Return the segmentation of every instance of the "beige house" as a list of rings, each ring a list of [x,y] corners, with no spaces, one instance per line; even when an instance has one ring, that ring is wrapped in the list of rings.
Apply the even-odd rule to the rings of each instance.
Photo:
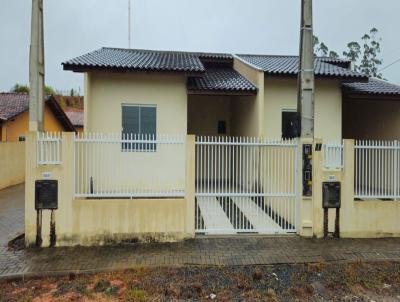
[[[255,136],[265,136],[271,138],[292,137],[290,126],[295,115],[297,100],[297,80],[298,58],[292,56],[238,55],[202,53],[170,52],[104,48],[64,63],[64,69],[85,73],[85,131],[104,132],[121,132],[123,127],[122,112],[125,105],[155,106],[156,133],[176,133],[202,135]],[[375,123],[364,123],[361,116],[376,119],[379,125],[371,138],[379,139],[387,137],[387,132],[398,133],[398,126],[395,119],[386,119],[388,112],[399,112],[400,87],[386,82],[370,79],[350,69],[350,62],[338,59],[316,58],[315,132],[315,138],[338,140],[342,138],[367,138],[361,129]],[[355,100],[350,83],[357,83],[360,93],[367,97]],[[357,114],[361,107],[366,114]],[[358,130],[353,130],[355,120]],[[370,116],[373,111],[376,115]]]
[[[242,55],[104,48],[63,63],[64,69],[85,74],[84,113],[84,133],[56,138],[31,134],[27,139],[27,183],[44,178],[58,181],[59,200],[54,215],[58,245],[89,245],[128,241],[174,241],[193,237],[197,234],[293,234],[322,237],[328,230],[344,237],[375,237],[400,236],[398,218],[400,214],[400,144],[396,141],[381,142],[385,139],[397,139],[399,131],[396,115],[400,107],[400,87],[353,72],[348,61],[326,58],[315,58],[316,89],[315,96],[315,140],[298,140],[296,111],[298,58],[292,56]],[[26,245],[32,245],[36,237],[36,212],[34,206],[34,186],[26,186]],[[324,183],[341,183],[341,189],[332,196],[341,198],[341,211],[323,209],[322,204]],[[43,225],[50,225],[50,212],[44,211]],[[42,233],[45,243],[50,231],[47,226]],[[335,217],[340,220],[340,229],[335,228]],[[376,141],[354,141],[371,138]]]

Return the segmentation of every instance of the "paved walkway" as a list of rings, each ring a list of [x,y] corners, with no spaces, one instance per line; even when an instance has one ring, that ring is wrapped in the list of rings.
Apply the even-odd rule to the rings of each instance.
[[[362,261],[380,261],[389,260],[400,261],[400,239],[359,239],[323,240],[307,239],[296,237],[270,237],[250,236],[223,238],[202,237],[180,243],[166,244],[155,244],[109,247],[94,247],[90,248],[82,247],[46,249],[31,249],[14,252],[7,249],[6,241],[23,228],[23,187],[19,186],[0,192],[0,277],[15,277],[74,272],[89,272],[117,270],[149,265],[155,266],[174,265],[262,265],[286,263],[297,263],[364,260]]]

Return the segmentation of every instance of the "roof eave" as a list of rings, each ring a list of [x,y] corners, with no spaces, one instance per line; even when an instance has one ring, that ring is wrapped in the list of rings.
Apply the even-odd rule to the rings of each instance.
[[[346,98],[357,99],[368,99],[375,100],[379,98],[381,100],[394,100],[399,101],[400,99],[400,94],[392,94],[382,93],[362,92],[355,92],[351,90],[347,89],[343,89],[343,94]]]
[[[368,77],[362,76],[348,76],[332,75],[328,75],[316,74],[315,77],[317,79],[335,79],[350,82],[363,82],[367,83],[368,81]],[[264,71],[265,75],[272,77],[283,78],[297,78],[299,74],[287,73],[281,73]]]
[[[64,111],[53,96],[51,95],[46,101],[55,116],[61,123],[66,131],[71,131],[76,132],[76,129],[69,119]]]
[[[124,73],[143,73],[152,74],[156,73],[169,74],[179,74],[189,76],[201,76],[205,74],[205,70],[197,70],[193,71],[185,70],[168,70],[146,69],[137,69],[117,67],[97,66],[91,66],[79,65],[63,63],[63,69],[65,70],[82,73],[87,72],[101,71],[105,72]]]
[[[230,96],[253,96],[257,95],[259,89],[255,90],[230,90],[210,89],[201,89],[203,90],[195,89],[187,89],[188,96],[189,95],[209,95]]]

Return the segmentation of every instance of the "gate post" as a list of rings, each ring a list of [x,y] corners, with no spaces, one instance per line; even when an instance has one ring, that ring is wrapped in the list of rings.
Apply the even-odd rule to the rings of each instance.
[[[313,235],[318,238],[322,238],[324,235],[324,211],[322,205],[322,184],[324,180],[325,173],[323,170],[323,163],[324,161],[322,149],[316,153],[315,149],[315,145],[319,143],[322,148],[323,141],[321,139],[317,139],[314,141],[313,166],[313,197],[312,195],[313,203]],[[330,221],[334,221],[332,218]]]
[[[186,213],[186,233],[194,238],[195,230],[195,161],[196,157],[195,150],[195,135],[187,135],[186,140],[186,168],[185,175],[186,173],[185,186],[185,191]]]
[[[312,192],[312,196],[303,196],[303,144],[312,144],[313,156],[315,156],[315,145],[313,139],[305,138],[299,139],[298,151],[297,158],[298,156],[297,165],[297,210],[298,208],[297,215],[298,216],[296,228],[299,235],[303,237],[312,237],[314,229],[313,204],[313,199],[315,192]],[[314,158],[312,159],[313,169],[312,173],[315,174],[315,167],[316,163]],[[314,174],[313,179],[314,181]]]

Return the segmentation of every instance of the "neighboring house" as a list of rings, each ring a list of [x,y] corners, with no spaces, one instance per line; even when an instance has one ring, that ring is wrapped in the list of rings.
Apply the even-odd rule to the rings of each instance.
[[[13,141],[24,140],[25,135],[29,130],[29,95],[26,93],[0,93],[0,141]],[[52,132],[75,131],[75,129],[59,105],[52,96],[47,96],[46,99],[44,111],[44,127],[45,131]]]
[[[347,83],[343,84],[343,118],[344,130],[343,134],[344,138],[394,140],[400,140],[400,86],[376,79],[370,79],[365,83]]]
[[[290,138],[296,135],[294,127],[296,118],[298,57],[291,56],[242,55],[104,48],[63,63],[64,69],[85,73],[85,119],[85,131],[94,132],[156,133],[187,134],[214,136],[263,136],[271,138]],[[396,138],[400,137],[397,119],[389,118],[389,114],[400,110],[400,87],[395,85],[373,79],[351,70],[349,61],[339,59],[315,58],[316,87],[315,96],[315,138],[338,140],[344,138]],[[381,125],[370,132],[371,125]]]
[[[76,132],[83,132],[84,128],[84,114],[83,110],[72,110],[67,109],[65,112],[70,121],[75,128],[76,130]]]

